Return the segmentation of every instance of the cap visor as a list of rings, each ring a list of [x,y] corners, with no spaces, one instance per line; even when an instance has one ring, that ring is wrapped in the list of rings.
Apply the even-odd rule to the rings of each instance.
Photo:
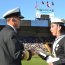
[[[21,17],[21,19],[25,17],[21,16],[19,16],[20,19]]]

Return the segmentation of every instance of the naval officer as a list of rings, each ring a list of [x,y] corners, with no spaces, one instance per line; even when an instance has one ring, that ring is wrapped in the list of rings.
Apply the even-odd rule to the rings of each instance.
[[[17,37],[17,28],[21,27],[20,26],[20,20],[24,18],[21,14],[20,9],[21,8],[14,8],[14,9],[7,11],[3,16],[6,20],[7,21],[7,25],[0,31],[0,65],[21,65],[21,60],[26,59],[26,60],[30,60],[32,56],[32,54],[31,50],[25,51],[24,48],[23,43],[22,45],[19,41],[18,35]]]

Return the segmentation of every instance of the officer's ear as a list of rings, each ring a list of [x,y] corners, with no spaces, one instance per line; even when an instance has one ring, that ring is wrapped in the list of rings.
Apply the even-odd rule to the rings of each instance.
[[[18,21],[14,18],[11,20],[14,22]]]

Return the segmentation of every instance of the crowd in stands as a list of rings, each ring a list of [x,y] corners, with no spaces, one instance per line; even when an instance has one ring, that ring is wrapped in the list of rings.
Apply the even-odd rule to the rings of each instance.
[[[32,37],[22,37],[20,38],[22,43],[40,43],[49,42],[53,40],[53,38],[48,37],[50,38],[46,37],[34,37],[30,36]]]
[[[48,45],[52,42],[46,41],[44,37],[38,38],[40,37],[22,37],[21,39],[21,43],[25,44],[24,45],[25,50],[34,49],[41,49],[45,51],[48,51],[47,47],[46,49],[45,46],[46,42]],[[49,47],[50,47],[50,46],[49,45]]]

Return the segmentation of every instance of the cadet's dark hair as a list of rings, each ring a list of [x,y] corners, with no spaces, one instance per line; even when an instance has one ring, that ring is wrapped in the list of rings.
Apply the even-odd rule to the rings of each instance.
[[[57,25],[61,26],[60,34],[61,33],[65,33],[65,28],[64,24],[59,24]]]

